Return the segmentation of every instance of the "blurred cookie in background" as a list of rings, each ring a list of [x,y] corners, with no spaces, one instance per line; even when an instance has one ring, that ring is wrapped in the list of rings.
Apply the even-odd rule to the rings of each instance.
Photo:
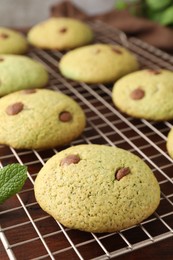
[[[78,48],[69,52],[63,56],[59,64],[60,71],[64,77],[77,81],[89,83],[107,83],[112,82],[125,75],[138,69],[139,65],[137,60],[135,56],[129,51],[123,47],[117,45],[97,44],[87,46]]]
[[[0,27],[0,54],[22,54],[26,53],[28,49],[28,45],[27,40],[22,34],[18,32],[4,27]]]
[[[23,89],[40,88],[44,87],[47,83],[49,78],[48,73],[45,68],[42,64],[28,57],[20,55],[11,55],[8,54],[4,55],[0,55],[0,96],[3,96],[12,92]]]
[[[71,49],[88,44],[92,41],[94,36],[92,31],[90,27],[86,24],[76,19],[68,18],[51,18],[47,20],[34,26],[28,33],[28,41],[33,45],[37,47],[45,49],[49,49],[66,50]]]

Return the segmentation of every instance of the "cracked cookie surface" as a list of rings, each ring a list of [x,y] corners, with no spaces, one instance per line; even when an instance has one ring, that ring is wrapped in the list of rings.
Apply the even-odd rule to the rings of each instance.
[[[37,88],[41,88],[45,86],[47,84],[48,80],[48,73],[45,68],[42,64],[28,57],[20,55],[0,55],[0,96],[3,96],[12,92],[14,92],[23,89]]]
[[[129,115],[134,117],[147,119],[149,120],[160,121],[173,119],[173,83],[173,72],[171,71],[161,69],[157,70],[145,69],[146,70],[137,71],[125,76],[116,82],[113,87],[112,96],[114,104],[123,112]]]
[[[159,185],[154,175],[147,165],[138,157],[127,151],[115,147],[111,147],[103,145],[98,145],[90,144],[88,145],[82,145],[74,146],[60,152],[48,160],[37,176],[34,187],[36,199],[42,208],[44,210],[65,226],[72,228],[90,232],[112,232],[126,228],[137,224],[152,214],[158,206],[160,199],[160,190]]]
[[[69,52],[63,56],[59,64],[59,68],[63,76],[73,80],[86,82],[87,83],[107,83],[112,82],[125,75],[138,69],[138,63],[136,58],[131,52],[126,49],[122,47],[117,45],[99,44],[94,44],[87,46],[78,48]]]
[[[64,17],[57,18],[53,17],[36,25],[33,28],[32,27],[28,33],[28,41],[33,45],[40,48],[50,49],[65,50],[66,50],[78,47],[90,43],[93,39],[93,33],[90,27],[86,24],[76,19]]]
[[[18,149],[40,149],[61,146],[70,142],[79,136],[85,128],[85,114],[79,105],[71,98],[61,93],[46,89],[30,89],[20,91],[7,95],[0,99],[0,116],[1,120],[0,129],[0,143],[8,145]],[[62,114],[67,115],[62,117]]]
[[[0,54],[25,54],[28,49],[28,44],[26,39],[23,35],[16,31],[9,29],[5,27],[0,27]]]

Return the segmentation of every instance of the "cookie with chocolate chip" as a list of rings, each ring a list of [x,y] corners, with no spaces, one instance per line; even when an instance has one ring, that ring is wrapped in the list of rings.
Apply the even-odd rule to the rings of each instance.
[[[138,69],[138,64],[137,60],[134,55],[124,48],[116,45],[98,44],[93,45],[82,47],[71,51],[64,55],[60,61],[59,68],[63,76],[70,79],[77,81],[82,81],[88,83],[105,83],[112,82],[125,75],[129,73]]]
[[[125,76],[119,80],[114,84],[112,95],[113,101],[117,108],[118,108],[123,112],[129,115],[134,117],[157,121],[168,120],[173,119],[173,83],[173,72],[171,71],[160,69],[154,70],[148,69],[137,71]]]
[[[151,215],[159,205],[160,199],[160,190],[159,185],[154,175],[147,165],[138,157],[127,151],[115,147],[111,147],[103,145],[98,145],[91,144],[87,145],[82,145],[74,146],[60,152],[48,160],[37,176],[34,187],[36,200],[44,211],[48,213],[65,226],[69,228],[77,229],[89,232],[114,232],[134,225],[139,223]]]
[[[18,32],[4,27],[0,27],[0,54],[25,54],[28,49],[28,44],[26,39],[22,34]]]
[[[46,89],[29,89],[25,90],[22,90],[5,96],[0,99],[0,116],[1,120],[0,127],[0,144],[5,144],[18,149],[41,149],[61,146],[69,143],[81,134],[85,126],[85,114],[79,105],[71,98],[61,93]]]
[[[48,73],[45,68],[42,64],[28,57],[20,55],[13,55],[8,54],[4,55],[0,55],[0,96],[3,96],[12,92],[23,89],[40,88],[44,87],[47,84],[48,80]]]
[[[90,43],[93,39],[93,33],[90,27],[86,24],[85,23],[75,19],[71,18],[64,17],[58,18],[53,17],[36,25],[32,28],[30,30],[28,34],[28,41],[33,45],[40,48],[47,49],[66,50],[78,47]]]

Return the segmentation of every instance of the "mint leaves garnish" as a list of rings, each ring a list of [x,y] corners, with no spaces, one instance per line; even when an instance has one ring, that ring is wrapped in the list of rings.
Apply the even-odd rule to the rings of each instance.
[[[4,167],[5,168],[0,169],[0,203],[1,205],[4,201],[20,191],[22,188],[27,178],[27,167],[19,164],[17,163],[13,164],[11,164]]]

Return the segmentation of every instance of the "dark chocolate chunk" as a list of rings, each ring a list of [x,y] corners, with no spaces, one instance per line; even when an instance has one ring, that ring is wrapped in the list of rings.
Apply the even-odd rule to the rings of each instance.
[[[139,100],[143,98],[145,94],[144,90],[140,89],[142,88],[138,88],[134,90],[130,93],[130,97],[135,100]]]
[[[27,94],[29,94],[36,93],[36,89],[26,89],[22,91],[22,93]]]
[[[122,54],[122,50],[120,50],[120,49],[116,47],[112,47],[112,49],[114,52],[118,54]]]
[[[15,115],[19,113],[23,110],[24,105],[20,102],[16,102],[18,103],[15,103],[11,105],[9,105],[6,109],[6,113],[9,115]]]
[[[69,155],[63,159],[61,160],[60,165],[61,166],[73,164],[77,164],[80,160],[80,157],[78,155],[74,155],[73,154]]]
[[[1,33],[0,36],[1,39],[5,39],[9,37],[9,35],[5,33]]]
[[[95,54],[97,54],[101,52],[101,50],[100,49],[96,49],[94,53]]]
[[[161,71],[159,70],[154,70],[151,69],[147,71],[152,74],[157,75],[161,74]]]
[[[72,116],[70,112],[66,111],[62,111],[64,112],[61,112],[59,116],[59,120],[62,122],[68,122],[72,120]]]
[[[61,28],[59,31],[60,33],[64,33],[67,32],[67,28],[63,27],[65,28]]]
[[[121,168],[117,170],[115,176],[118,181],[124,177],[125,176],[129,174],[130,173],[130,169],[127,167],[123,168]]]

